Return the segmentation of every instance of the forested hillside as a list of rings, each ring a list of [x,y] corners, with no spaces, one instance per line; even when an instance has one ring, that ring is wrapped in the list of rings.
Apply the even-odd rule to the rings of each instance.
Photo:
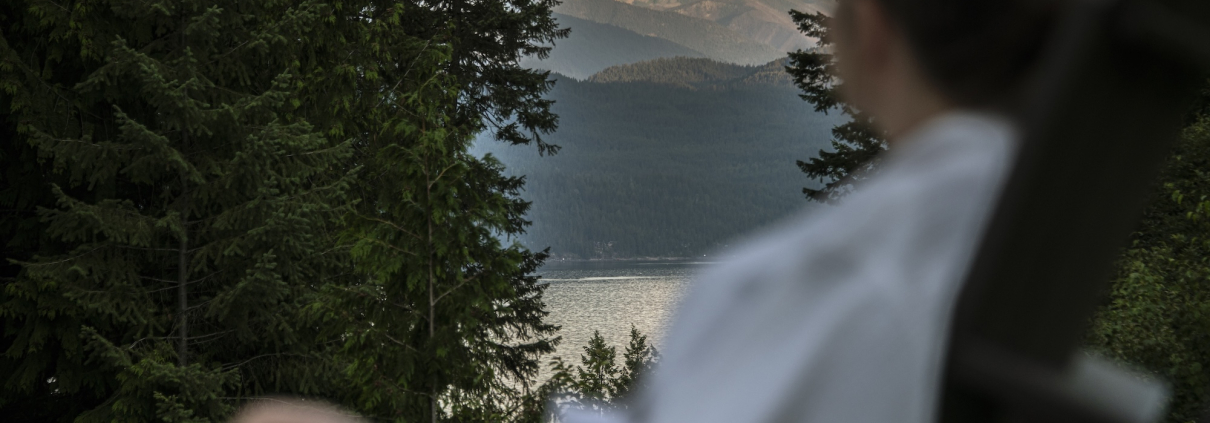
[[[663,75],[649,75],[647,79],[663,82],[607,82],[606,76],[625,72],[610,69],[583,82],[560,77],[550,97],[557,101],[553,110],[560,115],[560,129],[548,140],[563,146],[558,155],[538,159],[524,150],[480,140],[475,153],[491,152],[502,159],[511,173],[528,177],[524,197],[534,203],[527,218],[536,222],[521,239],[530,248],[551,247],[554,257],[595,258],[698,256],[711,253],[738,237],[807,206],[798,192],[808,182],[795,166],[793,158],[817,151],[828,144],[830,130],[840,119],[813,112],[790,88],[753,79],[768,68],[725,65],[701,60],[680,59],[655,63],[651,68],[680,69],[694,78],[679,81]],[[689,85],[711,83],[714,89],[696,89]]]
[[[784,58],[758,66],[744,66],[724,63],[704,58],[679,58],[664,58],[626,65],[610,67],[590,77],[587,81],[601,83],[628,82],[648,82],[674,85],[687,88],[702,89],[722,89],[734,87],[763,85],[793,89],[793,78],[784,70],[787,62]]]
[[[528,56],[521,61],[521,65],[528,68],[548,70],[577,79],[585,79],[593,74],[611,66],[632,63],[664,57],[703,57],[702,53],[665,39],[640,34],[612,25],[599,23],[561,14],[553,14],[561,27],[572,29],[569,38],[559,40],[548,58],[540,60],[533,56]]]
[[[746,37],[719,23],[670,11],[663,11],[634,6],[612,0],[568,0],[554,8],[556,12],[595,22],[613,25],[641,34],[666,39],[702,53],[708,57],[732,63],[747,64],[762,64],[785,55],[785,51]]]

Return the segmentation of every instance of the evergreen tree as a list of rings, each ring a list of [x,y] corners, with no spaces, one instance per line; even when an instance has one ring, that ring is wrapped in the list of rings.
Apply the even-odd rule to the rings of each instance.
[[[598,403],[607,401],[615,397],[617,384],[614,382],[619,378],[621,371],[616,364],[616,347],[608,346],[599,331],[595,331],[587,346],[582,347],[584,352],[581,356],[581,366],[574,366],[574,377],[576,393],[580,399]],[[557,359],[554,366],[556,374],[573,369],[560,364]]]
[[[542,297],[544,288],[532,274],[546,257],[509,241],[530,224],[523,217],[530,204],[519,198],[524,179],[504,176],[502,165],[492,157],[478,158],[467,151],[475,135],[487,130],[509,144],[535,144],[541,154],[557,150],[541,138],[555,128],[556,119],[543,95],[551,86],[546,73],[522,69],[516,64],[524,54],[546,55],[548,44],[567,33],[557,29],[549,10],[554,2],[416,2],[394,3],[369,1],[342,5],[363,15],[359,31],[341,47],[355,64],[324,84],[351,84],[356,90],[335,90],[347,94],[331,101],[343,108],[340,131],[355,138],[352,163],[360,168],[352,193],[358,199],[342,238],[350,246],[354,263],[349,276],[333,279],[324,290],[340,300],[314,303],[311,314],[323,318],[329,335],[344,339],[340,360],[355,386],[344,403],[374,418],[395,421],[501,421],[515,418],[538,370],[538,357],[554,350],[556,327],[541,322],[546,313]]]
[[[316,284],[339,263],[328,252],[348,181],[341,170],[350,157],[347,144],[330,142],[296,111],[303,82],[298,48],[332,11],[325,4],[303,1],[54,2],[31,0],[6,3],[0,10],[0,86],[3,90],[5,164],[17,163],[34,173],[4,179],[3,200],[17,217],[4,223],[11,233],[43,228],[46,238],[24,237],[9,245],[0,313],[4,321],[0,413],[41,421],[208,421],[224,418],[238,402],[270,392],[335,396],[340,378],[316,326],[303,320],[302,307],[315,302]]]
[[[821,13],[805,13],[791,10],[791,17],[803,33],[819,40],[817,47],[807,51],[800,50],[789,54],[790,64],[785,68],[794,79],[795,83],[803,92],[800,97],[814,105],[817,112],[839,111],[852,118],[849,122],[836,126],[833,130],[832,151],[820,150],[817,156],[804,161],[796,161],[799,168],[810,177],[824,184],[821,189],[803,188],[803,193],[810,199],[823,202],[835,202],[851,191],[855,183],[870,177],[877,172],[879,153],[887,148],[885,134],[874,126],[870,115],[854,108],[840,100],[837,94],[841,83],[835,79],[833,58],[829,51],[833,41],[828,33],[828,16]]]
[[[499,162],[466,154],[472,136],[490,127],[503,142],[537,145],[540,154],[557,151],[540,138],[557,123],[542,95],[551,85],[545,74],[516,66],[521,55],[546,55],[548,43],[565,34],[550,17],[551,2],[412,3],[272,1],[67,4],[34,0],[0,5],[0,89],[6,139],[0,157],[6,165],[0,200],[6,214],[0,229],[19,236],[6,245],[2,303],[5,386],[0,407],[33,420],[55,420],[202,421],[221,418],[242,401],[269,391],[328,396],[374,416],[397,420],[444,419],[491,421],[509,419],[536,372],[538,355],[553,351],[555,327],[543,323],[542,289],[532,274],[546,256],[502,242],[524,230],[527,203],[517,198],[524,179],[504,177]],[[31,229],[46,229],[47,237],[27,236]]]
[[[617,365],[617,348],[608,345],[599,332],[595,331],[588,345],[584,346],[579,365],[570,365],[560,357],[553,358],[551,362],[553,373],[551,377],[538,391],[542,396],[538,399],[548,399],[552,402],[544,413],[529,413],[527,421],[556,421],[560,410],[570,408],[600,411],[626,408],[625,398],[631,393],[644,388],[645,376],[659,360],[659,353],[647,340],[646,336],[632,326],[629,342],[624,352],[622,366]]]
[[[620,397],[632,392],[646,389],[646,380],[643,376],[652,370],[655,364],[659,359],[659,353],[648,341],[648,337],[642,334],[632,325],[629,343],[623,354],[623,367],[616,383],[615,393]]]

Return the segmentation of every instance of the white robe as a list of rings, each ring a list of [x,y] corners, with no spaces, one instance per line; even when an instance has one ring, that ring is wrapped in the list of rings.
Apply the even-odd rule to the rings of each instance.
[[[1016,132],[1007,121],[985,114],[954,112],[933,119],[899,140],[886,155],[881,172],[836,206],[819,207],[779,225],[731,252],[733,258],[702,273],[685,297],[665,338],[662,361],[651,375],[651,390],[639,393],[635,405],[640,414],[600,416],[572,413],[562,419],[571,422],[696,422],[930,423],[934,422],[950,317],[959,288],[1010,166],[1016,143]]]

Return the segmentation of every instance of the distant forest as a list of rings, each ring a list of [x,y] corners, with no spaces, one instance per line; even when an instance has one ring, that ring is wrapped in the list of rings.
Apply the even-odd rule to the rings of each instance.
[[[556,100],[554,110],[560,117],[559,130],[547,141],[563,146],[557,156],[537,157],[528,150],[482,140],[476,145],[476,154],[491,153],[507,164],[507,172],[528,178],[523,198],[534,203],[526,218],[535,223],[520,240],[534,250],[549,247],[555,258],[697,257],[717,252],[741,236],[809,205],[799,193],[810,181],[795,167],[795,159],[813,154],[829,144],[831,128],[842,120],[838,115],[817,114],[797,96],[780,61],[761,66],[736,66],[703,59],[675,58],[609,68],[583,82],[560,76],[548,98]]]

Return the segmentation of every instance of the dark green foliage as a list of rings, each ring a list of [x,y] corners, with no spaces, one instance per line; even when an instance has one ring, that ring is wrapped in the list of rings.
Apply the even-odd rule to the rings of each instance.
[[[540,97],[550,86],[545,73],[521,69],[515,64],[523,54],[545,54],[542,46],[562,35],[549,15],[550,2],[485,2],[386,4],[371,2],[356,8],[371,17],[360,37],[343,46],[356,64],[356,89],[336,101],[348,108],[346,132],[356,134],[353,162],[361,168],[351,190],[358,199],[341,239],[350,246],[353,265],[346,276],[324,285],[332,300],[316,302],[309,310],[324,322],[325,332],[344,341],[338,358],[355,385],[344,402],[373,418],[394,421],[501,421],[514,419],[538,369],[538,356],[553,351],[555,327],[544,323],[543,288],[531,274],[546,257],[505,241],[522,233],[529,222],[522,218],[529,205],[518,197],[524,179],[502,175],[503,167],[493,158],[472,156],[466,151],[475,135],[487,129],[509,144],[534,144],[542,153],[556,150],[540,136],[553,130],[556,117],[549,112],[551,102]],[[380,93],[374,96],[359,96],[359,92]]]
[[[32,0],[0,3],[0,234],[4,235],[0,301],[0,413],[8,421],[220,421],[246,400],[273,393],[326,397],[373,417],[395,420],[507,421],[536,373],[539,355],[553,351],[552,326],[543,323],[542,285],[532,275],[546,255],[499,241],[523,232],[528,204],[517,197],[524,180],[505,176],[499,162],[466,154],[472,136],[486,130],[510,144],[531,144],[545,154],[557,149],[540,138],[555,128],[546,75],[516,66],[523,55],[543,55],[560,32],[550,17],[551,2],[386,3],[374,1],[323,3],[306,1],[56,2]]]
[[[1129,248],[1123,255],[1107,303],[1094,320],[1089,342],[1095,350],[1155,372],[1173,384],[1174,396],[1167,421],[1174,423],[1190,422],[1201,416],[1210,391],[1210,331],[1210,245],[1210,120],[1204,117],[1188,129],[1161,177],[1160,188]]]
[[[803,208],[794,196],[802,187],[800,174],[793,166],[791,151],[810,152],[826,146],[827,132],[839,119],[815,112],[796,97],[794,88],[753,82],[764,72],[758,67],[738,79],[702,81],[702,87],[712,83],[719,88],[688,89],[672,84],[634,83],[592,83],[561,79],[549,97],[558,101],[554,109],[560,116],[560,130],[550,138],[565,148],[555,157],[540,159],[518,149],[481,142],[475,148],[498,155],[514,175],[527,175],[526,196],[535,202],[527,217],[536,223],[520,239],[533,248],[549,247],[556,258],[688,257],[714,253],[732,240]],[[687,59],[686,66],[699,61]]]
[[[4,176],[3,203],[12,210],[4,225],[13,235],[5,251],[8,264],[0,308],[4,329],[0,373],[5,377],[0,413],[47,421],[208,421],[225,416],[240,399],[285,389],[303,395],[330,394],[338,378],[324,355],[326,343],[299,313],[316,292],[311,284],[334,264],[324,256],[348,181],[338,169],[349,153],[347,145],[330,142],[294,112],[303,71],[288,40],[307,38],[329,9],[313,2],[182,2],[153,5],[119,1],[62,6],[51,1],[9,2],[0,12],[4,30],[0,53],[0,86],[4,93],[4,162],[27,173]]]
[[[876,172],[879,153],[887,149],[886,136],[874,126],[869,115],[853,108],[839,99],[837,93],[841,84],[835,80],[832,55],[828,52],[833,40],[827,35],[829,17],[821,13],[804,13],[791,10],[791,16],[804,34],[820,39],[817,49],[790,53],[790,64],[785,69],[794,78],[794,82],[802,91],[801,98],[814,105],[816,111],[824,113],[837,110],[852,119],[833,128],[832,151],[820,150],[817,156],[797,163],[800,169],[810,177],[824,184],[822,188],[802,188],[808,198],[823,202],[835,202],[851,191],[855,183],[873,176]]]
[[[565,385],[569,395],[575,395],[581,403],[593,402],[598,403],[604,403],[614,397],[620,387],[617,382],[622,371],[616,364],[616,348],[608,345],[598,332],[594,331],[594,335],[583,349],[584,353],[580,357],[581,365],[572,366],[562,362],[561,358],[557,358],[552,361],[552,368],[556,371],[551,382],[557,385]]]
[[[624,364],[616,384],[617,397],[622,397],[629,393],[646,389],[646,379],[641,376],[649,373],[659,358],[659,352],[648,341],[647,336],[642,334],[632,326],[628,345],[623,354]]]
[[[645,388],[645,376],[659,360],[659,353],[636,328],[632,327],[628,345],[622,356],[622,362],[619,366],[616,348],[608,345],[596,330],[588,345],[584,346],[579,365],[568,364],[560,357],[556,357],[550,362],[555,374],[538,390],[551,400],[552,404],[545,414],[548,419],[556,418],[559,409],[574,408],[593,410],[625,409],[628,394]]]
[[[429,33],[429,26],[403,26],[423,36],[435,36],[434,41],[448,43],[450,58],[443,70],[456,80],[457,103],[450,120],[442,120],[442,125],[462,136],[469,136],[485,129],[494,134],[496,140],[514,144],[534,144],[540,154],[558,152],[558,146],[544,142],[542,136],[555,130],[558,117],[549,111],[554,101],[542,97],[553,85],[546,72],[525,69],[518,65],[521,58],[527,56],[547,57],[553,42],[568,35],[569,29],[560,29],[551,15],[551,8],[557,4],[556,0],[510,1],[499,0],[471,2],[457,0],[447,4],[419,3],[419,7],[430,9],[423,23],[447,30],[449,34]],[[396,73],[407,75],[406,69],[397,69]]]
[[[543,288],[531,274],[546,257],[515,245],[502,246],[496,234],[516,235],[528,223],[521,218],[528,205],[516,197],[523,180],[501,175],[502,166],[490,158],[477,159],[464,152],[471,137],[436,125],[430,120],[411,125],[402,121],[403,131],[375,137],[383,143],[364,146],[365,173],[376,176],[361,187],[363,196],[346,237],[352,244],[357,273],[366,281],[351,287],[336,285],[331,288],[340,301],[315,306],[327,319],[327,329],[346,335],[345,356],[353,365],[347,370],[359,387],[354,393],[356,407],[375,417],[400,421],[434,420],[497,421],[507,420],[525,393],[524,385],[537,374],[537,356],[554,351],[553,326],[541,322],[546,313],[541,298]],[[422,104],[403,103],[398,110],[425,110]]]
[[[702,57],[703,54],[668,40],[641,34],[612,25],[599,23],[561,14],[553,14],[561,26],[573,30],[567,39],[558,41],[556,46],[547,59],[539,60],[535,57],[527,57],[520,62],[527,67],[543,69],[580,80],[585,79],[594,74],[611,66],[632,63],[664,57]]]

